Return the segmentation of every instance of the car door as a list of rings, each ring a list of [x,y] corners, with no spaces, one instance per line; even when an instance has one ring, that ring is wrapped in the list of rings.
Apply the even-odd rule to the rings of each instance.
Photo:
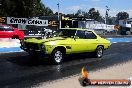
[[[85,31],[81,30],[77,30],[77,32],[74,39],[73,38],[72,47],[72,53],[79,53],[86,52],[87,49],[85,49],[89,46],[87,46],[87,42],[85,42],[86,40],[85,36],[86,38],[85,33]]]
[[[6,26],[5,29],[5,34],[6,38],[12,38],[12,37],[14,34],[14,29],[12,27],[8,26]]]
[[[90,52],[95,51],[96,47],[97,49],[98,44],[98,40],[96,35],[91,31],[85,31],[86,39],[86,41],[84,41],[88,44],[87,45],[86,51],[88,52],[92,51]]]

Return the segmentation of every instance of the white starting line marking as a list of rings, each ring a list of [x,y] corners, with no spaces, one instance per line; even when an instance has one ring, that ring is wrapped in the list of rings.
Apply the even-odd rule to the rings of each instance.
[[[114,42],[112,43],[116,43],[118,42]]]
[[[106,38],[109,39],[114,39],[112,38]]]

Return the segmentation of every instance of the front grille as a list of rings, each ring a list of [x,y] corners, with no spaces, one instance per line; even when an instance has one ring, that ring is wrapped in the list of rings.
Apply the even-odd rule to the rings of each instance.
[[[24,43],[25,48],[30,49],[39,50],[39,48],[38,44],[34,43]]]

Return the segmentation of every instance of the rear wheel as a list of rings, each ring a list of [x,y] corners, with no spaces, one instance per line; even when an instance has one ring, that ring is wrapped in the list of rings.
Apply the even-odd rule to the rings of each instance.
[[[60,49],[55,49],[52,54],[52,59],[55,64],[60,64],[64,58],[64,52]]]
[[[103,50],[104,50],[103,46],[99,46],[96,48],[96,52],[95,50],[94,54],[97,58],[101,58],[103,55]]]

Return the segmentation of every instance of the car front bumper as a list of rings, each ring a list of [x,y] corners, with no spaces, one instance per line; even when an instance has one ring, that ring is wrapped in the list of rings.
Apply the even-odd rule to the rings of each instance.
[[[28,48],[21,46],[20,47],[20,48],[29,53],[33,54],[37,54],[46,55],[47,54],[45,50],[40,50],[32,48]]]

